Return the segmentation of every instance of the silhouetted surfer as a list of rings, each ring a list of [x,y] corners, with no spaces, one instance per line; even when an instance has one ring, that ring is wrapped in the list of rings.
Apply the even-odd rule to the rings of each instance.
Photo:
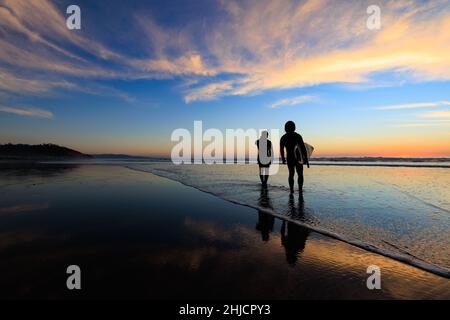
[[[273,156],[273,151],[272,144],[270,140],[268,140],[268,131],[262,131],[261,136],[256,142],[258,149],[258,155],[257,162],[258,160],[260,178],[262,185],[266,187],[269,176],[269,169]]]
[[[299,191],[301,191],[303,187],[304,178],[303,177],[303,163],[305,163],[309,169],[309,163],[306,148],[301,135],[295,132],[296,127],[294,121],[288,121],[285,125],[285,133],[280,140],[280,149],[281,157],[283,164],[287,164],[289,172],[289,177],[288,179],[291,193],[294,193],[294,180],[295,170],[297,170]],[[286,158],[285,155],[285,147],[286,149]]]

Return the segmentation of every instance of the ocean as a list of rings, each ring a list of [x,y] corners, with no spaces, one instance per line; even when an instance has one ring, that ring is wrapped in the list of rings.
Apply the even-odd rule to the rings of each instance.
[[[231,299],[448,299],[450,292],[448,277],[448,195],[445,188],[448,184],[448,169],[441,168],[320,166],[316,164],[307,170],[303,198],[297,193],[290,198],[286,184],[286,167],[270,178],[268,189],[260,187],[256,165],[198,165],[176,166],[167,162],[109,161],[94,161],[46,163],[3,163],[0,167],[0,298],[77,299],[82,298]],[[66,268],[71,265],[80,266],[82,277],[82,289],[76,292],[66,289]],[[366,284],[368,266],[377,265],[381,271],[381,290],[369,290]]]
[[[414,162],[376,163],[353,162],[341,163],[313,163],[310,169],[305,168],[305,181],[303,194],[300,198],[297,190],[295,197],[289,197],[287,178],[287,167],[281,166],[277,174],[270,177],[267,191],[261,188],[258,175],[258,167],[254,164],[176,165],[166,162],[128,164],[134,170],[147,171],[180,182],[229,201],[261,210],[282,219],[296,223],[323,234],[446,277],[450,277],[450,167],[448,163],[418,163]]]

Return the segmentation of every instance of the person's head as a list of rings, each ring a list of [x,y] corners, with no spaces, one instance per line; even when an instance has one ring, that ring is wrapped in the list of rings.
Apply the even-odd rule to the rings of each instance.
[[[269,134],[268,131],[265,130],[261,132],[261,138],[264,139],[268,139]]]
[[[296,128],[295,123],[292,121],[288,121],[287,123],[286,121],[285,128],[285,132],[294,132]]]

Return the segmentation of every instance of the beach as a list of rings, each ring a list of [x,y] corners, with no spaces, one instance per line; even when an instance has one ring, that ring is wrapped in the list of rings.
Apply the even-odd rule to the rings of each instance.
[[[0,297],[4,299],[28,298],[51,299],[149,298],[154,299],[436,299],[450,299],[450,284],[448,278],[332,237],[316,231],[322,228],[343,236],[337,223],[333,230],[320,215],[308,217],[308,208],[320,208],[310,200],[318,195],[307,184],[303,201],[281,192],[274,187],[262,190],[257,181],[257,176],[240,190],[239,197],[230,199],[229,185],[219,184],[222,194],[200,179],[188,181],[164,164],[104,164],[55,163],[51,164],[16,165],[4,166],[0,171],[0,192],[5,196],[0,198]],[[82,276],[82,290],[69,291],[66,287],[66,268],[70,265],[79,265]],[[367,269],[371,264],[381,268],[381,290],[369,290],[366,285]],[[449,251],[440,252],[438,244],[427,242],[423,246],[435,246],[433,265],[445,272],[445,261]],[[251,199],[256,194],[260,204],[254,207],[237,204],[242,198]],[[446,208],[428,197],[428,202],[444,210],[436,209],[437,220]],[[273,214],[281,204],[291,211],[285,216]],[[359,224],[364,232],[367,225],[377,226],[379,222]],[[437,234],[438,239],[447,239],[445,234]],[[389,204],[398,215],[395,203]],[[302,211],[306,211],[307,218],[301,217]],[[236,177],[236,171],[227,177]],[[348,238],[357,234],[344,234]],[[230,170],[240,170],[232,165]],[[315,225],[313,217],[319,219]]]

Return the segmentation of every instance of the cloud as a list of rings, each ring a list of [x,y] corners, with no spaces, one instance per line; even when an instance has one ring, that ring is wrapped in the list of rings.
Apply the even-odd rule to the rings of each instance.
[[[416,81],[427,81],[441,79],[450,79],[450,3],[444,2],[423,3],[418,1],[403,2],[385,1],[380,2],[383,12],[383,24],[380,32],[369,31],[365,26],[367,2],[343,2],[336,6],[332,2],[314,0],[295,2],[287,1],[263,1],[253,2],[223,1],[223,6],[228,15],[217,22],[217,29],[212,28],[208,34],[206,41],[209,52],[213,54],[221,67],[235,71],[241,75],[222,91],[216,89],[216,95],[242,95],[272,89],[281,89],[311,86],[326,83],[337,83],[358,84],[370,82],[371,75],[381,72],[390,72],[403,80]],[[197,87],[198,94],[193,94],[198,100],[202,100],[202,93],[205,87],[217,82],[211,82],[206,85]],[[206,90],[207,94],[205,98],[211,99],[210,91]]]
[[[422,118],[422,120],[412,120],[413,123],[409,123],[399,124],[393,125],[393,127],[428,127],[441,126],[450,124],[450,110],[438,110],[414,115],[416,118]],[[445,106],[450,106],[450,102],[446,101],[437,101],[439,102],[418,103],[406,104],[387,106],[375,108],[377,110],[400,110],[404,109],[427,108],[431,108]]]
[[[176,59],[170,59],[166,57],[155,59],[134,60],[130,60],[130,64],[139,69],[152,72],[158,72],[167,75],[190,75],[209,76],[213,76],[218,73],[213,69],[206,68],[203,63],[202,58],[198,53],[190,53]]]
[[[420,114],[416,115],[419,117],[430,118],[450,118],[450,110],[439,110],[441,111],[436,111]]]
[[[365,25],[367,17],[366,9],[370,2],[362,1],[341,1],[337,7],[334,2],[325,0],[303,0],[216,1],[207,16],[202,16],[201,22],[186,16],[182,27],[158,24],[148,11],[130,12],[129,26],[132,37],[112,39],[107,44],[100,34],[70,31],[66,27],[64,13],[49,0],[32,1],[24,0],[0,0],[0,63],[12,74],[26,70],[18,79],[26,84],[29,92],[58,90],[59,86],[50,81],[39,86],[28,73],[35,71],[69,83],[81,83],[85,80],[120,79],[132,80],[145,79],[187,78],[195,83],[183,91],[185,101],[213,100],[226,95],[250,95],[273,89],[299,88],[327,83],[341,83],[356,87],[369,83],[378,85],[372,76],[385,71],[401,81],[450,80],[450,4],[447,0],[434,2],[380,0],[378,4],[382,9],[382,30],[370,32]],[[2,86],[10,90],[20,90],[16,82]]]
[[[406,127],[430,127],[437,126],[448,125],[448,123],[406,123],[408,124],[403,124],[393,125],[393,127],[405,128]]]
[[[128,93],[106,86],[97,84],[91,81],[86,81],[82,84],[80,84],[55,77],[48,77],[22,76],[11,73],[4,69],[0,68],[0,91],[2,90],[6,92],[24,94],[36,96],[44,95],[55,89],[63,89],[73,91],[81,92],[94,95],[107,96],[112,96],[117,97],[127,102],[135,102],[136,98]]]
[[[73,89],[77,86],[75,84],[68,81],[62,80],[55,80],[21,76],[16,74],[11,73],[4,69],[0,68],[0,90],[12,92],[26,93],[31,94],[39,94],[47,92],[55,88],[60,88]]]
[[[127,58],[118,53],[114,52],[103,45],[101,40],[95,40],[84,37],[79,33],[68,30],[65,23],[64,11],[59,10],[51,1],[45,0],[36,1],[18,0],[0,0],[0,66],[0,90],[17,93],[22,95],[33,94],[44,94],[61,88],[78,91],[86,85],[86,77],[96,81],[102,79],[127,79],[144,76],[135,70],[127,69]],[[104,64],[104,60],[109,60],[108,64]]]
[[[431,108],[441,106],[450,106],[450,101],[439,101],[437,102],[433,102],[415,103],[407,104],[393,105],[378,107],[374,108],[377,110],[397,110],[404,109],[425,108]]]
[[[95,55],[104,59],[120,58],[121,55],[110,50],[99,42],[83,37],[77,33],[70,30],[66,27],[65,12],[60,10],[49,0],[30,1],[26,0],[1,0],[0,21],[0,26],[5,29],[26,35],[32,42],[36,42],[56,51],[64,55],[81,61],[85,61],[84,59],[63,48],[56,43],[70,44],[77,46]],[[10,40],[15,37],[9,37]]]
[[[186,94],[184,99],[187,104],[193,101],[202,100],[206,101],[215,99],[232,91],[234,87],[233,86],[233,81],[221,81],[223,82],[218,82],[207,85],[199,89],[194,90],[190,93]]]
[[[53,118],[53,113],[50,112],[42,109],[30,107],[12,107],[8,106],[0,105],[0,112],[10,113],[22,116],[33,117],[51,119]]]
[[[269,107],[274,109],[279,108],[283,106],[293,106],[306,103],[312,101],[316,98],[314,96],[302,95],[304,96],[299,96],[291,98],[282,99],[275,102],[270,105],[271,106]]]
[[[404,86],[405,82],[404,80],[400,81],[370,81],[369,79],[369,81],[361,83],[345,83],[341,84],[341,87],[345,89],[357,91],[364,91],[372,89],[388,88]]]
[[[187,43],[175,34],[181,30],[174,30],[170,33],[158,27],[148,19],[141,19],[141,23],[148,38],[159,39],[151,55],[142,57],[129,56],[115,51],[102,44],[102,39],[88,39],[85,33],[75,32],[67,29],[63,11],[48,0],[33,1],[23,0],[0,0],[0,63],[2,67],[0,74],[0,89],[19,94],[42,94],[62,88],[90,93],[111,95],[111,92],[127,101],[135,101],[127,93],[107,88],[103,85],[92,85],[86,90],[86,79],[93,81],[107,79],[115,79],[134,80],[150,78],[158,79],[186,75],[209,76],[216,75],[216,71],[205,66],[201,55],[193,49],[185,53]],[[177,57],[166,55],[164,51],[175,47],[171,42],[175,42],[178,46],[183,45],[183,53]],[[98,92],[94,92],[94,88],[101,88]],[[132,43],[139,46],[144,42]],[[135,30],[137,34],[141,30]],[[39,74],[40,78],[35,77]]]

